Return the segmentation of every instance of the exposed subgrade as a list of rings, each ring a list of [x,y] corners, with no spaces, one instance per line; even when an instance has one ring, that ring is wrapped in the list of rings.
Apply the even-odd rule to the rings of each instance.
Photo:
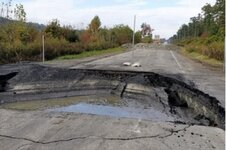
[[[13,102],[35,100],[40,100],[52,98],[70,97],[73,96],[107,94],[114,94],[119,96],[129,104],[131,99],[138,102],[143,105],[147,109],[157,109],[175,118],[175,122],[181,122],[187,124],[196,124],[208,126],[215,126],[224,129],[225,119],[225,109],[222,107],[217,99],[195,88],[194,84],[190,84],[182,80],[178,80],[178,75],[157,74],[152,72],[141,72],[123,71],[103,70],[65,69],[41,66],[36,64],[26,64],[20,65],[16,64],[2,67],[2,75],[0,75],[0,100],[1,104]]]

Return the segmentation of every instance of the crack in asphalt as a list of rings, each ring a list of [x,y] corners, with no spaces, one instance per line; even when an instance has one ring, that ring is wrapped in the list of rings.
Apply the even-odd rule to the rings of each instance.
[[[124,93],[126,89],[128,84],[126,82],[125,85],[124,85],[120,95],[121,99],[122,98]]]
[[[158,97],[159,102],[161,103],[165,111],[166,107],[166,104],[162,101],[160,97]]]
[[[109,137],[93,136],[85,136],[77,137],[66,139],[51,141],[46,141],[48,142],[42,141],[38,141],[27,138],[22,137],[18,137],[6,135],[0,134],[0,137],[5,138],[18,140],[22,140],[31,142],[37,144],[41,144],[45,145],[55,143],[63,142],[67,142],[75,140],[92,139],[99,139],[111,141],[128,141],[142,139],[160,138],[166,138],[173,135],[175,133],[177,133],[183,131],[187,131],[185,130],[191,126],[192,125],[189,125],[183,128],[184,129],[174,130],[164,129],[165,131],[170,132],[170,133],[164,136],[159,135],[161,134],[146,136],[129,137],[122,138],[118,137],[119,138]]]
[[[158,93],[154,88],[156,98],[157,98],[162,105],[164,109],[165,112],[166,110],[166,104],[163,102],[161,98],[158,94]]]
[[[165,138],[171,136],[175,133],[181,132],[182,131],[186,131],[186,129],[187,129],[192,126],[190,125],[187,126],[182,129],[176,130],[170,129],[172,130],[166,129],[164,130],[170,132],[169,134],[161,137],[159,138]]]
[[[78,137],[62,140],[58,140],[45,142],[43,141],[38,141],[27,138],[22,137],[18,137],[6,135],[1,135],[0,133],[0,137],[11,139],[20,140],[28,141],[33,143],[40,144],[44,144],[42,145],[56,143],[62,142],[66,142],[74,140],[83,139],[89,138],[86,136],[82,137]]]

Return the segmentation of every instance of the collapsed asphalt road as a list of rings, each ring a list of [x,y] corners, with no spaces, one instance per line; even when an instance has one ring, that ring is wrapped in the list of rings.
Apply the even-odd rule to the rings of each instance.
[[[1,73],[0,78],[2,90],[0,93],[0,146],[2,150],[23,150],[28,149],[41,150],[70,149],[68,150],[81,149],[96,149],[100,150],[111,149],[126,150],[147,149],[172,149],[176,150],[187,149],[199,149],[203,150],[224,149],[224,134],[225,110],[221,106],[216,98],[210,96],[195,88],[194,83],[177,74],[170,74],[147,72],[119,71],[79,69],[63,69],[51,67],[46,67],[30,63],[24,63],[20,64],[12,64],[0,66]],[[81,112],[72,113],[34,109],[29,111],[19,111],[24,109],[9,110],[5,105],[11,104],[18,105],[23,108],[35,104],[40,103],[38,100],[44,101],[37,108],[42,105],[48,103],[49,99],[54,99],[54,105],[49,106],[56,107],[56,101],[72,101],[66,97],[71,97],[76,106],[81,106],[80,102],[89,104],[91,101],[99,110],[104,110],[110,107],[110,113],[114,113],[112,108],[120,108],[115,110],[129,109],[132,115],[129,117],[121,116],[113,117],[107,114],[103,116]],[[97,101],[80,100],[84,94],[93,100],[94,95],[98,97],[119,97],[119,100],[113,99],[111,103],[101,99]],[[137,118],[133,116],[131,110],[139,113]]]
[[[124,53],[104,58],[100,58],[95,60],[87,60],[87,62],[83,61],[81,64],[79,60],[71,60],[47,62],[46,65],[51,65],[58,67],[80,69],[91,69],[112,70],[131,71],[135,71],[142,72],[142,71],[159,73],[160,74],[181,74],[183,78],[183,82],[186,79],[191,81],[195,84],[196,88],[218,99],[223,107],[225,107],[225,84],[224,73],[221,68],[211,67],[192,60],[180,54],[178,47],[171,45],[164,45],[142,44],[138,44],[134,47],[133,51],[129,51]],[[126,62],[131,62],[129,63],[139,62],[143,67],[126,67],[121,64]]]
[[[66,69],[40,66],[41,65],[26,63],[28,64],[8,65],[2,67],[2,71],[6,76],[0,76],[0,78],[7,80],[7,72],[10,77],[13,71],[19,73],[14,73],[15,77],[13,79],[9,80],[7,86],[5,83],[1,85],[5,89],[0,94],[1,105],[8,103],[23,101],[39,100],[86,95],[118,95],[124,102],[119,106],[134,107],[142,106],[146,109],[153,109],[169,117],[160,121],[166,121],[191,125],[201,125],[218,127],[224,129],[225,119],[225,112],[224,108],[220,106],[219,102],[216,98],[212,97],[193,87],[194,85],[190,82],[184,83],[182,77],[176,74],[172,75],[162,74],[162,75],[150,72],[115,71],[105,70]],[[135,105],[131,106],[132,101],[137,101]],[[153,121],[151,116],[148,119]]]
[[[174,46],[159,46],[138,44],[135,48],[134,52],[129,51],[122,54],[96,57],[79,60],[55,61],[45,63],[40,65],[31,63],[0,65],[0,146],[2,150],[25,150],[29,149],[36,150],[44,150],[67,149],[71,150],[84,149],[112,150],[116,149],[121,150],[153,149],[157,150],[170,149],[176,150],[187,149],[210,150],[218,149],[223,150],[225,145],[224,134],[225,111],[224,106],[225,102],[224,95],[224,84],[223,73],[215,68],[212,69],[190,60],[177,53]],[[125,67],[122,64],[127,61],[130,62],[138,61],[143,65],[139,68]],[[131,57],[133,53],[135,57]]]

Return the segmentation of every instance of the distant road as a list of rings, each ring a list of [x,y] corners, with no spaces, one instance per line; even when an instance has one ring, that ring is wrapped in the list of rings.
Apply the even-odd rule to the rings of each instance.
[[[77,69],[75,68],[84,69],[93,69],[116,70],[125,70],[154,72],[158,73],[167,74],[181,74],[182,77],[195,83],[196,87],[202,91],[208,94],[217,98],[221,103],[224,108],[225,100],[224,93],[225,89],[224,85],[225,83],[224,74],[222,70],[213,68],[211,67],[205,66],[201,64],[183,56],[172,49],[166,48],[168,47],[163,48],[159,47],[155,48],[151,48],[140,46],[135,48],[135,50],[120,54],[97,59],[89,58],[87,62],[87,60],[78,61],[80,60],[72,60],[57,62],[52,62],[52,65],[58,66],[63,67],[61,66]],[[130,67],[132,66],[128,67],[121,65],[125,62],[132,62],[130,63],[138,62],[143,66],[139,68]]]

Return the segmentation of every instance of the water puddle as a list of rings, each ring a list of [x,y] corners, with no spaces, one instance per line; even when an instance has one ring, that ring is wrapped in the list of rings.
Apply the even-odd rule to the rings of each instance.
[[[124,101],[118,96],[114,95],[91,95],[87,96],[81,96],[71,97],[52,99],[38,100],[34,100],[18,102],[2,104],[0,106],[0,110],[1,108],[6,109],[10,109],[27,111],[38,110],[44,110],[62,107],[68,106],[75,105],[79,103],[87,103],[100,105],[104,105],[119,106],[124,105]]]
[[[107,106],[91,104],[83,103],[77,103],[79,104],[63,107],[59,108],[51,109],[48,111],[65,112],[72,112],[81,113],[98,115],[115,117],[126,118],[134,118],[150,120],[155,121],[174,121],[174,118],[168,115],[157,110],[151,108],[147,109],[138,108],[124,107],[119,107]]]

